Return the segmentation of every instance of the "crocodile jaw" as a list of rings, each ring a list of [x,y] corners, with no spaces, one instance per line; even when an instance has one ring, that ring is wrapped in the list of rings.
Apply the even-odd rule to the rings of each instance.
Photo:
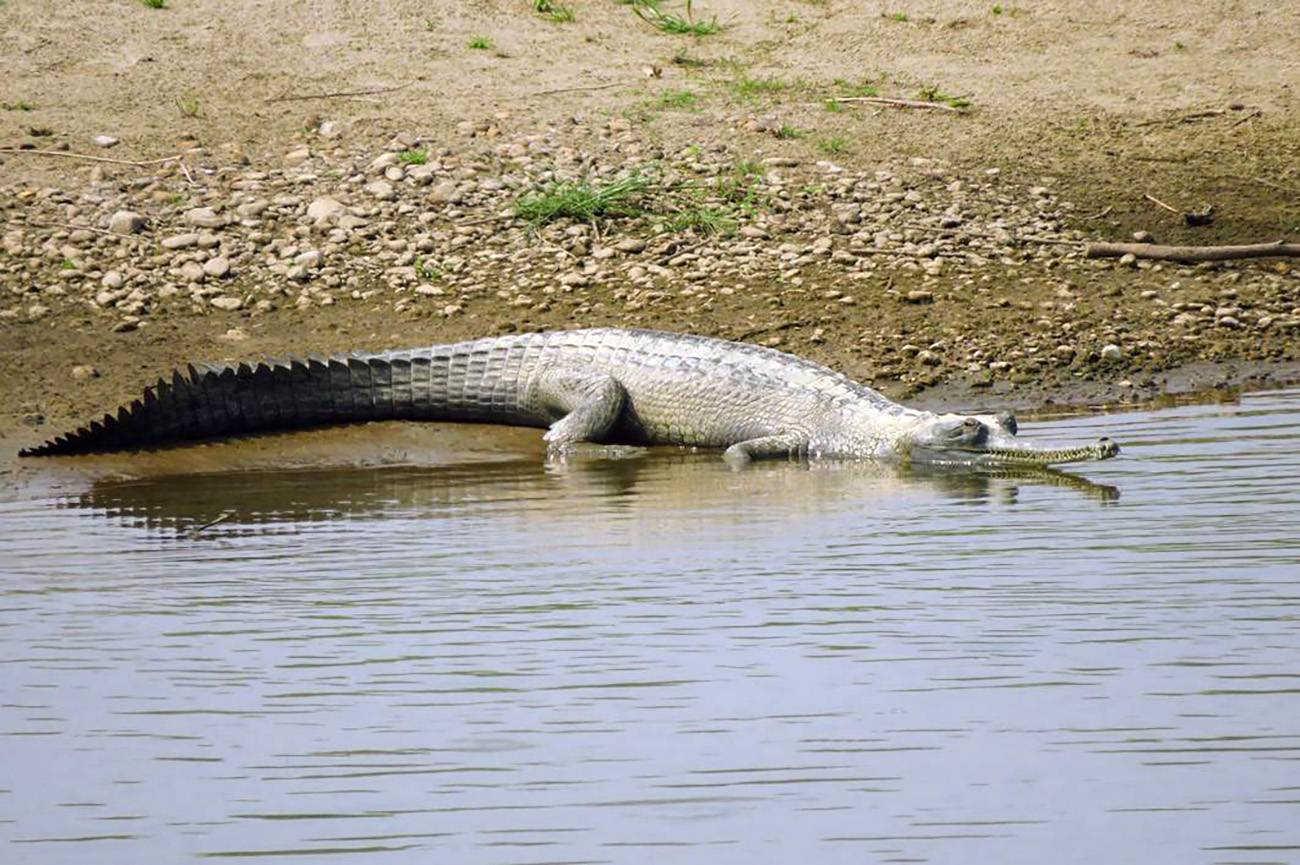
[[[1060,448],[1047,448],[1009,438],[1002,439],[982,446],[940,448],[917,446],[912,448],[909,454],[910,459],[917,462],[962,464],[986,467],[1022,467],[1047,466],[1086,461],[1099,461],[1115,457],[1120,451],[1119,445],[1107,438],[1103,438],[1092,444]]]

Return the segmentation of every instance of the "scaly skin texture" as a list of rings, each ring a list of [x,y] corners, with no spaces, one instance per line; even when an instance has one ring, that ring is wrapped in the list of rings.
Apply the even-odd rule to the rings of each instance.
[[[489,422],[550,428],[545,437],[556,450],[581,442],[661,444],[723,448],[732,461],[774,457],[849,458],[1001,465],[1042,465],[1113,456],[1119,449],[1109,441],[1073,448],[1038,450],[1016,439],[1013,417],[940,415],[908,409],[828,368],[772,349],[697,336],[641,330],[593,329],[498,337],[412,350],[247,364],[193,367],[159,382],[129,407],[22,454],[51,455],[130,449],[157,443],[331,423],[391,419]]]

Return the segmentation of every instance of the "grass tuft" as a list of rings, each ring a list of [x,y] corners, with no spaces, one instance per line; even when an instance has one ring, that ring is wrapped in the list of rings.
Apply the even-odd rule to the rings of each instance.
[[[640,175],[633,175],[600,186],[584,181],[554,183],[542,189],[525,194],[515,204],[515,214],[537,227],[564,218],[588,222],[604,217],[636,216],[642,213],[637,201],[648,185]]]
[[[20,100],[15,102],[0,102],[0,110],[28,112],[36,110],[36,104],[25,100]]]
[[[183,117],[192,118],[199,117],[201,106],[200,100],[194,96],[184,96],[176,99],[175,103],[180,113]]]
[[[697,204],[683,209],[667,217],[659,226],[662,231],[674,233],[693,231],[702,235],[729,235],[735,232],[739,222],[729,210]]]
[[[784,123],[776,130],[775,135],[778,139],[787,140],[791,140],[803,137],[808,133],[788,123]]]
[[[679,15],[663,11],[657,3],[631,3],[634,13],[643,20],[665,33],[680,35],[689,35],[697,37],[716,34],[724,28],[715,15],[707,20],[695,17],[692,0],[686,0],[684,15]]]
[[[824,153],[828,155],[839,155],[848,152],[850,148],[848,143],[843,137],[835,136],[819,140],[817,146]]]
[[[904,11],[895,11],[897,12],[888,13],[882,12],[880,16],[892,21],[900,23],[907,23],[910,19],[908,13]]]
[[[942,91],[936,86],[922,87],[918,94],[921,99],[928,102],[936,102],[946,104],[953,108],[964,109],[971,107],[971,101],[965,97],[948,94]]]
[[[166,0],[140,0],[141,4],[147,8],[154,9],[164,9],[166,6]]]
[[[493,40],[485,36],[474,36],[467,44],[468,48],[475,50],[491,50],[495,47]]]
[[[556,23],[571,23],[576,20],[576,16],[570,7],[547,0],[534,0],[534,10]]]
[[[662,109],[675,110],[690,110],[697,107],[699,100],[698,94],[689,90],[674,90],[663,93],[654,103],[655,107]]]
[[[396,157],[398,162],[404,165],[422,165],[427,163],[428,155],[427,151],[422,149],[408,149],[399,152]]]

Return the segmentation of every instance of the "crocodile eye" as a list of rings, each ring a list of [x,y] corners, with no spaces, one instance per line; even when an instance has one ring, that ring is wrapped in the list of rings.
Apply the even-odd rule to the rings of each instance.
[[[963,426],[968,430],[972,430],[976,429],[980,426],[980,422],[974,418],[966,418],[963,423]]]
[[[1018,433],[1018,423],[1013,413],[1009,411],[1004,411],[997,416],[1000,423],[1010,434],[1015,435]]]

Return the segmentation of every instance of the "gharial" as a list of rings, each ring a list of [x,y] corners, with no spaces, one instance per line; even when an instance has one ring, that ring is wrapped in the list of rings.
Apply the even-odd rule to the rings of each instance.
[[[24,456],[72,454],[128,449],[159,443],[333,423],[392,419],[484,422],[549,428],[544,437],[554,450],[580,443],[662,444],[722,448],[729,462],[778,457],[848,458],[989,465],[1046,465],[1113,457],[1120,449],[1108,439],[1077,447],[1043,448],[1016,439],[1017,424],[1012,414],[937,414],[907,408],[829,368],[770,348],[700,336],[633,329],[601,328],[502,336],[408,350],[235,364],[193,365],[145,390],[142,398],[75,431],[20,453]]]

